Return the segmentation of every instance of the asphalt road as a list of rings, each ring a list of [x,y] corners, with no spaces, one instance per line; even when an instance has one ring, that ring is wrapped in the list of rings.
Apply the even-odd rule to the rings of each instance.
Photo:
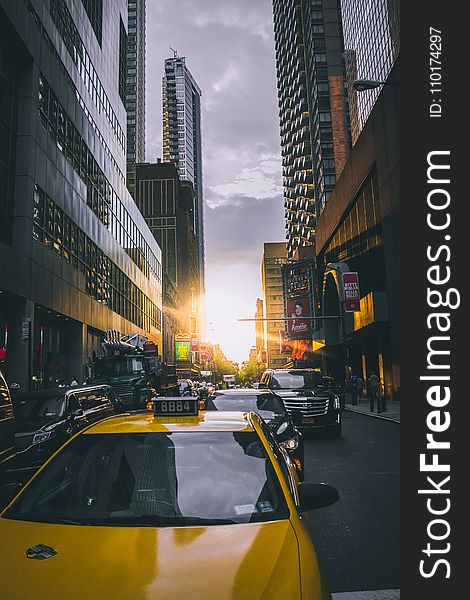
[[[399,449],[400,425],[395,423],[360,414],[343,411],[343,433],[341,438],[329,439],[321,435],[305,436],[305,481],[321,481],[332,485],[339,491],[340,499],[335,505],[311,512],[312,527],[320,563],[332,592],[376,590],[394,590],[400,588],[399,569],[399,502],[400,498],[399,479]]]

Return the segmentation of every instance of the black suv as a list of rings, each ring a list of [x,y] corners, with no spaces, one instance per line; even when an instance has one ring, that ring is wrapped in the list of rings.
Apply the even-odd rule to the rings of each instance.
[[[341,436],[342,423],[340,401],[337,395],[331,391],[321,375],[313,369],[268,369],[263,373],[259,387],[272,390],[283,399],[286,408],[293,416],[296,412],[296,425],[303,429],[324,429],[333,437]]]

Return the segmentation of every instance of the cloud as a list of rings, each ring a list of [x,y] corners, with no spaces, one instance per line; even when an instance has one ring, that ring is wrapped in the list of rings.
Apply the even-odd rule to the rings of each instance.
[[[258,269],[261,262],[264,242],[284,241],[285,236],[282,201],[282,197],[269,197],[260,199],[243,195],[233,195],[229,203],[207,208],[205,214],[206,244],[206,261],[207,269],[222,267],[226,265],[255,265]]]
[[[261,289],[260,266],[264,242],[285,240],[278,105],[271,0],[147,0],[147,45],[146,160],[153,162],[162,155],[162,108],[161,89],[165,58],[172,56],[170,46],[186,57],[186,63],[202,92],[202,139],[205,218],[207,320],[218,323],[213,341],[221,341],[228,357],[243,360],[247,358],[250,346],[254,343],[254,323],[235,324],[235,316],[252,314]]]

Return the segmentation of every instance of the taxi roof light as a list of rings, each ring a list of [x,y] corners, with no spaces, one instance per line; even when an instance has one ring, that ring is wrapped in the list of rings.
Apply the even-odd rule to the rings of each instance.
[[[199,410],[203,410],[205,406],[204,402],[195,397],[161,397],[155,398],[147,402],[147,409],[153,412],[154,416],[159,417],[177,417],[198,416]]]

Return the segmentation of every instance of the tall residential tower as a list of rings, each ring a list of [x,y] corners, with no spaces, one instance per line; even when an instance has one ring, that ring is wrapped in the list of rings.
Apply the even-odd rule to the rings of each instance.
[[[317,218],[322,212],[348,156],[350,141],[347,101],[344,79],[343,46],[339,0],[273,0],[273,7],[283,174],[288,256],[293,257],[298,247],[314,245]]]
[[[128,25],[127,48],[126,77],[125,102],[127,113],[127,163],[140,163],[145,161],[145,77],[146,55],[146,0],[128,0]]]
[[[194,188],[195,198],[194,216],[195,222],[195,228],[198,246],[201,304],[202,313],[204,305],[204,278],[205,268],[202,163],[201,128],[201,91],[186,65],[186,57],[178,57],[175,50],[175,56],[165,60],[165,74],[163,78],[163,162],[173,162],[177,167],[180,178],[191,182]],[[205,317],[201,314],[201,324],[203,332]]]

